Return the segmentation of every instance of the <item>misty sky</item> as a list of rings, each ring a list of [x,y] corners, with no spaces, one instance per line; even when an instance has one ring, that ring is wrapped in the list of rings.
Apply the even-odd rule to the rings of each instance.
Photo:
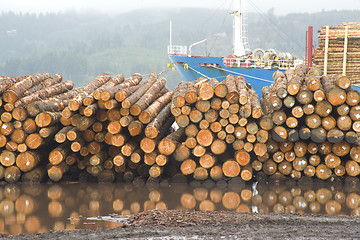
[[[159,8],[199,7],[218,8],[228,9],[232,4],[233,0],[148,0],[0,0],[0,12],[14,11],[15,12],[32,13],[61,12],[69,10],[83,11],[98,10],[111,13],[120,13],[132,10],[138,8],[148,8],[152,7]],[[249,4],[248,11],[253,12],[259,11],[264,12],[268,11],[270,8],[274,8],[276,14],[281,15],[296,12],[307,12],[311,13],[326,10],[360,10],[360,0],[327,0],[316,1],[312,0],[275,0],[271,1],[267,0],[252,0]]]

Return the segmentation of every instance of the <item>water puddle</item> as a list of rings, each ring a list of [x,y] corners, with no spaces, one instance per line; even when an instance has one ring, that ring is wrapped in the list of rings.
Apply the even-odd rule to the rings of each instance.
[[[85,183],[74,183],[27,185],[23,184],[14,185],[10,184],[0,186],[0,233],[11,234],[20,234],[38,233],[62,230],[87,229],[108,229],[122,226],[129,218],[133,214],[152,209],[192,209],[206,211],[224,210],[228,211],[266,213],[272,212],[296,214],[310,213],[315,214],[360,216],[360,183],[358,178],[350,178],[345,180],[327,182],[309,179],[294,181],[263,183],[259,182],[246,184],[242,182],[216,184],[212,182],[187,184],[174,184],[165,186],[161,184],[133,184],[115,183],[109,184]]]

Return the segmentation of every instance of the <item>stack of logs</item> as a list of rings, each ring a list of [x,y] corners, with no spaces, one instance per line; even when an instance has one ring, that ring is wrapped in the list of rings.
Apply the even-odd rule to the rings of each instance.
[[[325,76],[316,68],[306,71],[305,65],[298,65],[295,70],[278,71],[273,74],[274,84],[262,89],[263,98],[259,99],[256,93],[243,77],[229,75],[221,82],[200,78],[195,82],[181,82],[175,90],[170,91],[165,87],[166,79],[152,72],[144,82],[141,74],[133,74],[129,79],[120,74],[113,77],[106,73],[101,74],[83,88],[73,89],[72,81],[63,81],[60,74],[52,76],[47,73],[25,76],[17,78],[1,77],[0,86],[1,105],[0,150],[0,177],[8,182],[27,181],[38,182],[47,178],[55,182],[63,179],[97,181],[132,181],[136,179],[154,179],[185,176],[189,179],[201,180],[240,179],[248,181],[257,175],[288,176],[297,179],[304,176],[327,179],[333,176],[358,176],[360,172],[360,149],[358,140],[360,131],[360,93],[352,89],[350,79],[345,76]]]
[[[180,169],[182,174],[191,176],[197,180],[204,180],[209,178],[216,180],[227,178],[232,178],[240,176],[243,180],[247,181],[253,178],[251,160],[256,156],[261,158],[267,153],[266,143],[268,139],[268,131],[260,129],[257,120],[263,115],[257,94],[245,81],[241,76],[235,77],[229,75],[221,83],[214,79],[207,81],[199,77],[197,84],[191,81],[187,83],[181,82],[174,92],[171,109],[171,113],[175,116],[177,124],[182,130],[177,130],[186,135],[181,138],[180,133],[170,140],[174,146],[170,151],[162,145],[168,145],[166,138],[159,143],[159,152],[166,155],[173,153],[173,158],[181,164]]]
[[[262,170],[266,175],[280,174],[298,179],[302,176],[316,177],[320,179],[327,179],[333,176],[342,176],[346,174],[350,176],[359,176],[360,149],[358,145],[358,135],[360,131],[360,104],[359,106],[360,96],[358,91],[351,89],[351,84],[349,78],[342,75],[332,78],[322,75],[318,69],[311,69],[306,75],[306,68],[300,64],[295,70],[288,70],[283,73],[279,71],[275,72],[273,77],[275,81],[273,85],[262,89],[263,96],[261,100],[263,109],[267,116],[260,120],[259,126],[271,129],[271,137],[267,144],[267,151],[266,158],[254,160],[253,166],[257,171]]]
[[[26,181],[37,178],[43,179],[46,175],[45,166],[49,147],[52,148],[54,143],[53,138],[55,134],[61,127],[59,122],[60,114],[58,111],[62,110],[69,102],[71,98],[79,92],[79,89],[73,89],[74,84],[70,81],[62,81],[62,76],[58,74],[52,76],[48,73],[43,73],[32,75],[15,78],[5,77],[1,77],[0,92],[1,99],[0,104],[1,108],[0,111],[1,115],[0,142],[1,153],[0,158],[0,176],[8,182],[17,182],[21,177],[22,181]]]
[[[344,23],[339,26],[330,26],[328,34],[328,46],[327,50],[328,54],[327,67],[327,74],[331,75],[343,73],[343,67],[345,62],[346,71],[345,74],[351,79],[353,83],[360,83],[360,77],[359,73],[360,67],[360,23]],[[324,68],[324,61],[326,49],[326,25],[319,30],[319,36],[318,47],[316,52],[313,57],[314,63],[319,67]],[[348,29],[346,34],[346,28]]]
[[[135,74],[126,80],[123,75],[118,75],[112,78],[107,74],[101,75],[86,86],[69,104],[61,113],[63,127],[55,136],[55,141],[60,144],[49,154],[49,162],[51,166],[48,170],[48,175],[51,180],[58,181],[63,178],[64,174],[74,167],[75,171],[81,171],[80,178],[95,178],[99,181],[130,181],[139,176],[143,178],[147,178],[154,167],[166,165],[157,160],[158,153],[156,149],[158,141],[168,134],[174,121],[171,116],[169,104],[173,93],[165,87],[166,79],[160,78],[153,72],[146,81],[142,83],[143,75]]]

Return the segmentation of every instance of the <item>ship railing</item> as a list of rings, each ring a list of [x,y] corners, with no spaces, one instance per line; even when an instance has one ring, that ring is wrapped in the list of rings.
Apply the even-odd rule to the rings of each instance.
[[[259,60],[253,59],[247,59],[227,57],[223,59],[224,63],[227,67],[232,68],[254,68],[271,69],[275,69],[284,70],[290,68],[294,69],[296,66],[303,63],[303,60],[269,60],[257,59]]]
[[[187,46],[172,45],[168,45],[168,54],[173,55],[187,55]]]

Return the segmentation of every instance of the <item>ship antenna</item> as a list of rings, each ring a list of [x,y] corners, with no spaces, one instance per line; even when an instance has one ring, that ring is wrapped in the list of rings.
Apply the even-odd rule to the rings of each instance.
[[[170,34],[169,43],[170,49],[172,49],[172,22],[170,19],[170,27],[169,25],[170,29],[169,34]]]
[[[233,32],[234,36],[234,55],[239,57],[245,55],[245,50],[243,42],[242,29],[243,21],[242,2],[242,0],[236,0],[235,3],[235,12],[231,13],[231,14],[234,18],[234,22],[233,26],[234,26]]]

